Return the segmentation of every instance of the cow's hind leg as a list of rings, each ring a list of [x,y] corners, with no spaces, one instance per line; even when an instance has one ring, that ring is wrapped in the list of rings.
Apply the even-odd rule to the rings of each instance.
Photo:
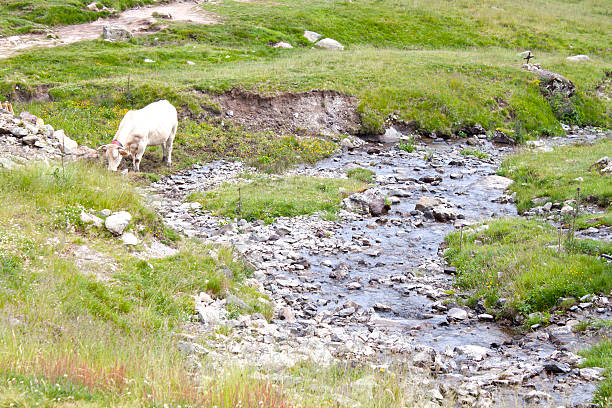
[[[172,167],[172,162],[171,158],[173,147],[173,142],[175,138],[177,129],[177,126],[175,125],[172,130],[170,135],[167,140],[165,144],[165,161],[168,167]]]
[[[167,162],[167,154],[168,156],[167,150],[166,143],[162,143],[161,147],[162,149],[163,155],[162,159],[162,163]]]

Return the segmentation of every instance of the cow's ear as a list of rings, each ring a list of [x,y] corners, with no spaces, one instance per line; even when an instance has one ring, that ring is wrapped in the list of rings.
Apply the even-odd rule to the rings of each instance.
[[[122,156],[126,157],[131,155],[129,151],[126,149],[120,149],[119,151]]]
[[[97,148],[98,151],[106,152],[108,147],[108,145],[102,145]]]

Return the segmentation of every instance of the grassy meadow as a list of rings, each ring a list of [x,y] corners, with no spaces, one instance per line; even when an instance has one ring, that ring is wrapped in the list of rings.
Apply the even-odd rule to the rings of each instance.
[[[508,158],[503,163],[500,169],[500,174],[516,181],[509,189],[517,193],[517,207],[520,212],[536,205],[532,200],[536,198],[544,198],[543,205],[546,201],[559,202],[575,198],[579,187],[583,198],[587,198],[609,212],[612,211],[612,177],[608,175],[601,175],[592,166],[596,161],[612,152],[612,139],[608,138],[591,145],[580,145],[557,148],[551,152],[526,151]]]
[[[491,132],[499,128],[518,141],[562,134],[561,120],[576,125],[612,126],[612,98],[601,97],[597,88],[612,77],[612,21],[609,0],[491,0],[388,0],[238,1],[203,2],[199,7],[218,16],[218,25],[197,25],[170,21],[164,30],[122,43],[87,41],[60,47],[28,50],[0,62],[0,98],[12,101],[17,112],[27,109],[80,143],[93,147],[110,142],[125,111],[167,98],[179,108],[181,121],[175,144],[173,170],[162,167],[160,149],[148,148],[141,167],[148,173],[163,174],[217,158],[240,159],[264,171],[278,173],[297,163],[313,163],[334,153],[341,135],[321,138],[247,130],[222,117],[214,96],[236,88],[265,95],[321,89],[341,92],[357,97],[363,135],[379,133],[392,121],[410,122],[425,133],[451,134],[477,122]],[[70,165],[65,168],[42,166],[0,172],[0,203],[0,235],[0,406],[89,407],[326,407],[353,406],[389,408],[427,405],[429,398],[418,377],[400,367],[389,370],[335,365],[325,368],[306,362],[272,376],[280,381],[269,381],[248,367],[216,367],[204,356],[197,361],[216,375],[194,380],[176,346],[177,337],[194,319],[193,295],[206,292],[216,299],[236,295],[247,305],[231,313],[274,315],[265,297],[245,284],[252,271],[228,249],[187,240],[168,230],[136,189],[144,180],[110,174],[95,165]],[[448,237],[447,259],[460,271],[457,283],[473,301],[483,296],[494,313],[525,314],[557,310],[559,298],[612,290],[612,270],[597,255],[611,252],[610,244],[587,241],[557,252],[557,230],[538,220],[505,219],[490,222],[488,230],[467,233],[460,245],[457,233]],[[291,177],[252,176],[244,185],[224,185],[211,192],[190,197],[222,216],[272,221],[277,217],[321,212],[331,219],[344,195],[366,188],[374,175],[363,169],[353,169],[343,180]],[[558,153],[524,153],[506,160],[501,173],[514,179],[520,210],[533,206],[531,200],[544,194],[555,200],[571,199],[579,176],[584,194],[597,195],[607,210],[594,225],[610,223],[610,181],[589,171],[588,166],[611,150],[608,140],[584,150],[572,146]],[[45,32],[60,25],[82,23],[109,15],[102,7],[121,9],[151,3],[146,0],[100,0],[96,10],[87,10],[88,0],[4,0],[0,2],[0,36]],[[571,99],[575,113],[565,117],[542,97],[538,78],[521,68],[523,61],[516,54],[529,48],[536,56],[535,62],[574,81],[579,92]],[[134,217],[129,229],[144,242],[129,250],[105,230],[84,225],[78,217],[82,209],[98,214],[101,209],[128,210]],[[302,35],[311,29],[346,45],[342,52],[315,49]],[[154,239],[178,249],[175,256],[143,260],[141,254]],[[585,352],[588,365],[609,364],[609,343]],[[77,254],[85,245],[102,263],[84,262]],[[567,55],[589,54],[588,62],[568,62]],[[290,42],[294,49],[270,48],[277,41]],[[463,154],[487,159],[479,150],[466,150]],[[600,399],[609,394],[609,380],[601,387]],[[397,147],[414,152],[412,140]],[[238,213],[238,186],[243,194]]]
[[[213,94],[237,88],[265,94],[330,89],[358,96],[363,133],[379,133],[391,117],[416,124],[425,132],[452,133],[469,124],[479,123],[489,130],[502,129],[518,140],[562,133],[557,113],[540,94],[538,81],[533,75],[521,69],[522,61],[516,53],[530,48],[536,55],[536,62],[573,80],[580,91],[572,100],[577,114],[564,120],[583,125],[611,126],[612,102],[594,94],[610,69],[612,41],[604,33],[612,31],[606,0],[591,0],[574,3],[552,0],[483,3],[470,0],[455,2],[412,0],[316,1],[306,4],[292,0],[280,2],[237,2],[229,0],[200,6],[220,17],[217,25],[193,25],[175,22],[160,32],[117,44],[100,41],[90,41],[57,48],[30,51],[4,61],[0,69],[0,93],[5,97],[18,94],[23,99],[44,85],[53,99],[48,109],[65,111],[65,101],[90,101],[98,106],[126,108],[137,107],[164,97],[191,114],[218,108],[205,93]],[[339,41],[347,47],[342,53],[314,49],[301,34],[308,28]],[[81,130],[69,135],[81,142],[104,139],[92,121],[86,121]],[[565,57],[580,53],[587,53],[592,59],[585,63],[568,62]],[[294,49],[274,49],[268,45],[281,40],[293,43]],[[64,119],[47,118],[53,126],[66,126]],[[40,112],[39,102],[19,107]],[[78,118],[81,114],[68,111],[67,116]],[[14,22],[14,31],[27,25]],[[98,137],[85,137],[85,133],[95,133]],[[176,141],[184,140],[180,131]]]

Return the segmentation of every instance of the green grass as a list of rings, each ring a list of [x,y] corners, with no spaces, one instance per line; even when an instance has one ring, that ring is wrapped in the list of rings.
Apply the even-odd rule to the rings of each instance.
[[[227,183],[212,191],[201,193],[193,193],[188,199],[200,202],[206,210],[213,211],[217,216],[243,218],[249,221],[260,219],[270,223],[279,217],[286,217],[318,213],[334,214],[338,209],[341,200],[354,192],[362,190],[367,186],[363,182],[353,179],[341,179],[319,178],[303,176],[291,176],[281,178],[259,177],[248,183],[236,184]]]
[[[556,148],[553,152],[538,152],[528,151],[506,158],[500,168],[500,174],[516,181],[509,188],[517,193],[517,207],[520,212],[535,206],[532,200],[538,197],[548,197],[548,201],[557,202],[576,198],[579,187],[582,199],[599,205],[606,209],[607,214],[591,215],[583,215],[579,221],[581,227],[605,225],[612,225],[612,177],[608,175],[602,175],[590,167],[599,159],[604,156],[609,155],[612,150],[612,139],[605,139],[593,145],[582,145]],[[580,176],[584,181],[576,181]]]
[[[411,138],[410,140],[403,142],[405,141],[400,141],[398,144],[398,149],[411,153],[415,151],[417,149],[414,145],[414,140]]]
[[[355,168],[347,171],[347,176],[349,179],[353,179],[361,181],[367,183],[373,183],[373,176],[375,176],[375,172],[371,170],[362,168]]]
[[[578,332],[583,332],[588,330],[605,328],[608,327],[612,327],[612,321],[603,319],[586,319],[575,325],[573,329]]]
[[[452,133],[469,124],[480,123],[489,130],[502,127],[518,140],[541,135],[561,135],[558,113],[540,94],[538,82],[533,75],[521,69],[517,51],[526,48],[537,50],[537,62],[568,77],[576,83],[581,92],[570,102],[576,107],[570,122],[608,126],[612,123],[612,102],[595,98],[594,90],[610,67],[608,30],[610,21],[604,0],[591,0],[577,4],[553,0],[502,2],[494,6],[466,0],[451,5],[440,0],[429,2],[418,0],[406,4],[395,0],[369,0],[357,3],[317,1],[306,4],[291,0],[280,2],[226,2],[202,6],[219,15],[223,23],[209,27],[177,23],[159,33],[120,44],[93,41],[54,49],[39,50],[6,60],[0,70],[0,94],[9,97],[18,85],[20,94],[31,92],[42,84],[54,86],[49,92],[55,100],[91,99],[98,103],[141,106],[162,96],[195,113],[211,106],[211,99],[193,91],[223,92],[236,87],[268,94],[284,91],[296,92],[314,89],[331,89],[357,96],[364,133],[379,133],[390,115],[416,124],[425,132]],[[345,52],[328,52],[311,49],[302,36],[303,29],[316,30],[347,45]],[[586,64],[568,63],[564,57],[580,52],[587,53],[593,58]],[[267,44],[279,40],[291,41],[297,47],[292,50],[271,49]],[[126,92],[128,74],[131,79],[131,92]],[[145,57],[155,60],[155,64],[144,64]],[[186,65],[187,60],[195,62],[194,66]]]
[[[5,203],[13,203],[13,205],[4,207],[0,214],[5,214],[5,219],[14,219],[16,224],[28,228],[33,224],[40,224],[53,228],[84,228],[78,216],[82,209],[95,212],[107,209],[114,211],[125,210],[132,214],[134,224],[140,224],[144,229],[139,232],[143,235],[150,234],[164,241],[174,241],[177,235],[164,227],[159,216],[143,204],[141,198],[134,189],[134,185],[117,175],[110,174],[96,165],[77,163],[69,163],[63,169],[59,166],[47,166],[43,164],[36,164],[11,171],[0,171],[0,195]]]
[[[579,354],[587,359],[583,364],[584,367],[601,367],[605,369],[604,374],[605,378],[598,390],[594,398],[594,403],[603,408],[608,408],[612,406],[612,340],[608,339],[605,339],[598,344],[581,352]]]
[[[73,401],[79,406],[140,406],[144,403],[154,405],[166,403],[213,406],[226,397],[226,403],[235,405],[248,394],[260,396],[271,406],[285,406],[287,399],[280,391],[266,390],[262,382],[244,383],[239,375],[226,370],[207,386],[220,392],[218,396],[212,396],[187,380],[183,357],[177,350],[172,331],[182,331],[194,318],[194,295],[205,291],[215,298],[223,298],[233,294],[242,299],[247,306],[236,313],[262,313],[269,319],[272,313],[265,296],[246,286],[243,281],[253,272],[229,249],[185,240],[174,242],[179,253],[169,258],[143,260],[105,231],[83,225],[78,218],[81,207],[92,211],[104,209],[130,211],[134,216],[132,224],[146,227],[133,229],[145,242],[162,237],[177,238],[162,227],[156,215],[144,205],[144,199],[126,179],[94,165],[71,163],[62,173],[61,168],[38,165],[12,171],[0,170],[0,201],[11,204],[0,207],[0,396],[1,405],[46,406]],[[94,262],[88,262],[74,254],[83,245],[97,252]],[[257,407],[257,401],[245,406]]]
[[[447,237],[448,249],[444,256],[458,269],[457,285],[467,291],[471,299],[485,298],[489,307],[499,310],[497,303],[500,298],[506,299],[502,312],[519,312],[525,315],[534,312],[548,312],[554,310],[562,297],[580,297],[589,293],[603,293],[612,289],[612,266],[595,256],[579,252],[557,251],[557,234],[554,228],[545,223],[517,218],[507,218],[488,222],[489,228],[481,232],[465,232],[461,250],[459,233],[453,233]]]
[[[466,156],[473,156],[479,159],[488,159],[489,155],[488,154],[476,149],[473,149],[469,150],[462,150],[459,154]]]

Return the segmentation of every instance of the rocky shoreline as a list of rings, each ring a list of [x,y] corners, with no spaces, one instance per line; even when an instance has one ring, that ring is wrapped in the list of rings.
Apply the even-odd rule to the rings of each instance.
[[[386,369],[403,365],[436,379],[430,386],[431,407],[449,398],[465,406],[488,406],[556,404],[566,406],[588,406],[601,370],[576,368],[581,358],[574,353],[590,341],[572,331],[572,327],[589,316],[612,317],[609,297],[594,296],[547,327],[523,334],[505,328],[482,310],[472,310],[453,303],[451,270],[437,253],[445,235],[456,227],[492,218],[517,214],[511,198],[503,193],[508,181],[494,174],[503,156],[512,152],[512,147],[493,145],[483,135],[455,142],[432,140],[418,142],[416,152],[409,153],[388,145],[373,144],[345,150],[313,167],[298,167],[294,173],[322,177],[345,177],[349,168],[364,167],[377,173],[368,197],[385,196],[392,202],[391,211],[385,217],[373,217],[365,212],[356,212],[349,199],[335,222],[312,216],[277,219],[273,224],[221,219],[201,209],[199,204],[185,201],[190,192],[208,190],[224,182],[237,182],[239,174],[249,169],[238,162],[221,162],[199,165],[152,184],[156,204],[167,225],[189,236],[199,237],[215,243],[232,245],[254,266],[255,274],[249,283],[270,296],[276,312],[271,324],[258,315],[231,320],[223,317],[223,301],[214,301],[203,294],[195,302],[201,323],[189,328],[195,339],[221,325],[232,325],[232,335],[217,335],[206,346],[210,355],[229,356],[236,360],[276,369],[292,366],[304,358],[323,365],[339,361],[366,362]],[[595,129],[577,129],[565,138],[552,139],[531,147],[537,149],[609,136]],[[460,154],[464,150],[476,147],[489,156],[481,158]],[[368,199],[363,197],[351,197],[354,203]]]

